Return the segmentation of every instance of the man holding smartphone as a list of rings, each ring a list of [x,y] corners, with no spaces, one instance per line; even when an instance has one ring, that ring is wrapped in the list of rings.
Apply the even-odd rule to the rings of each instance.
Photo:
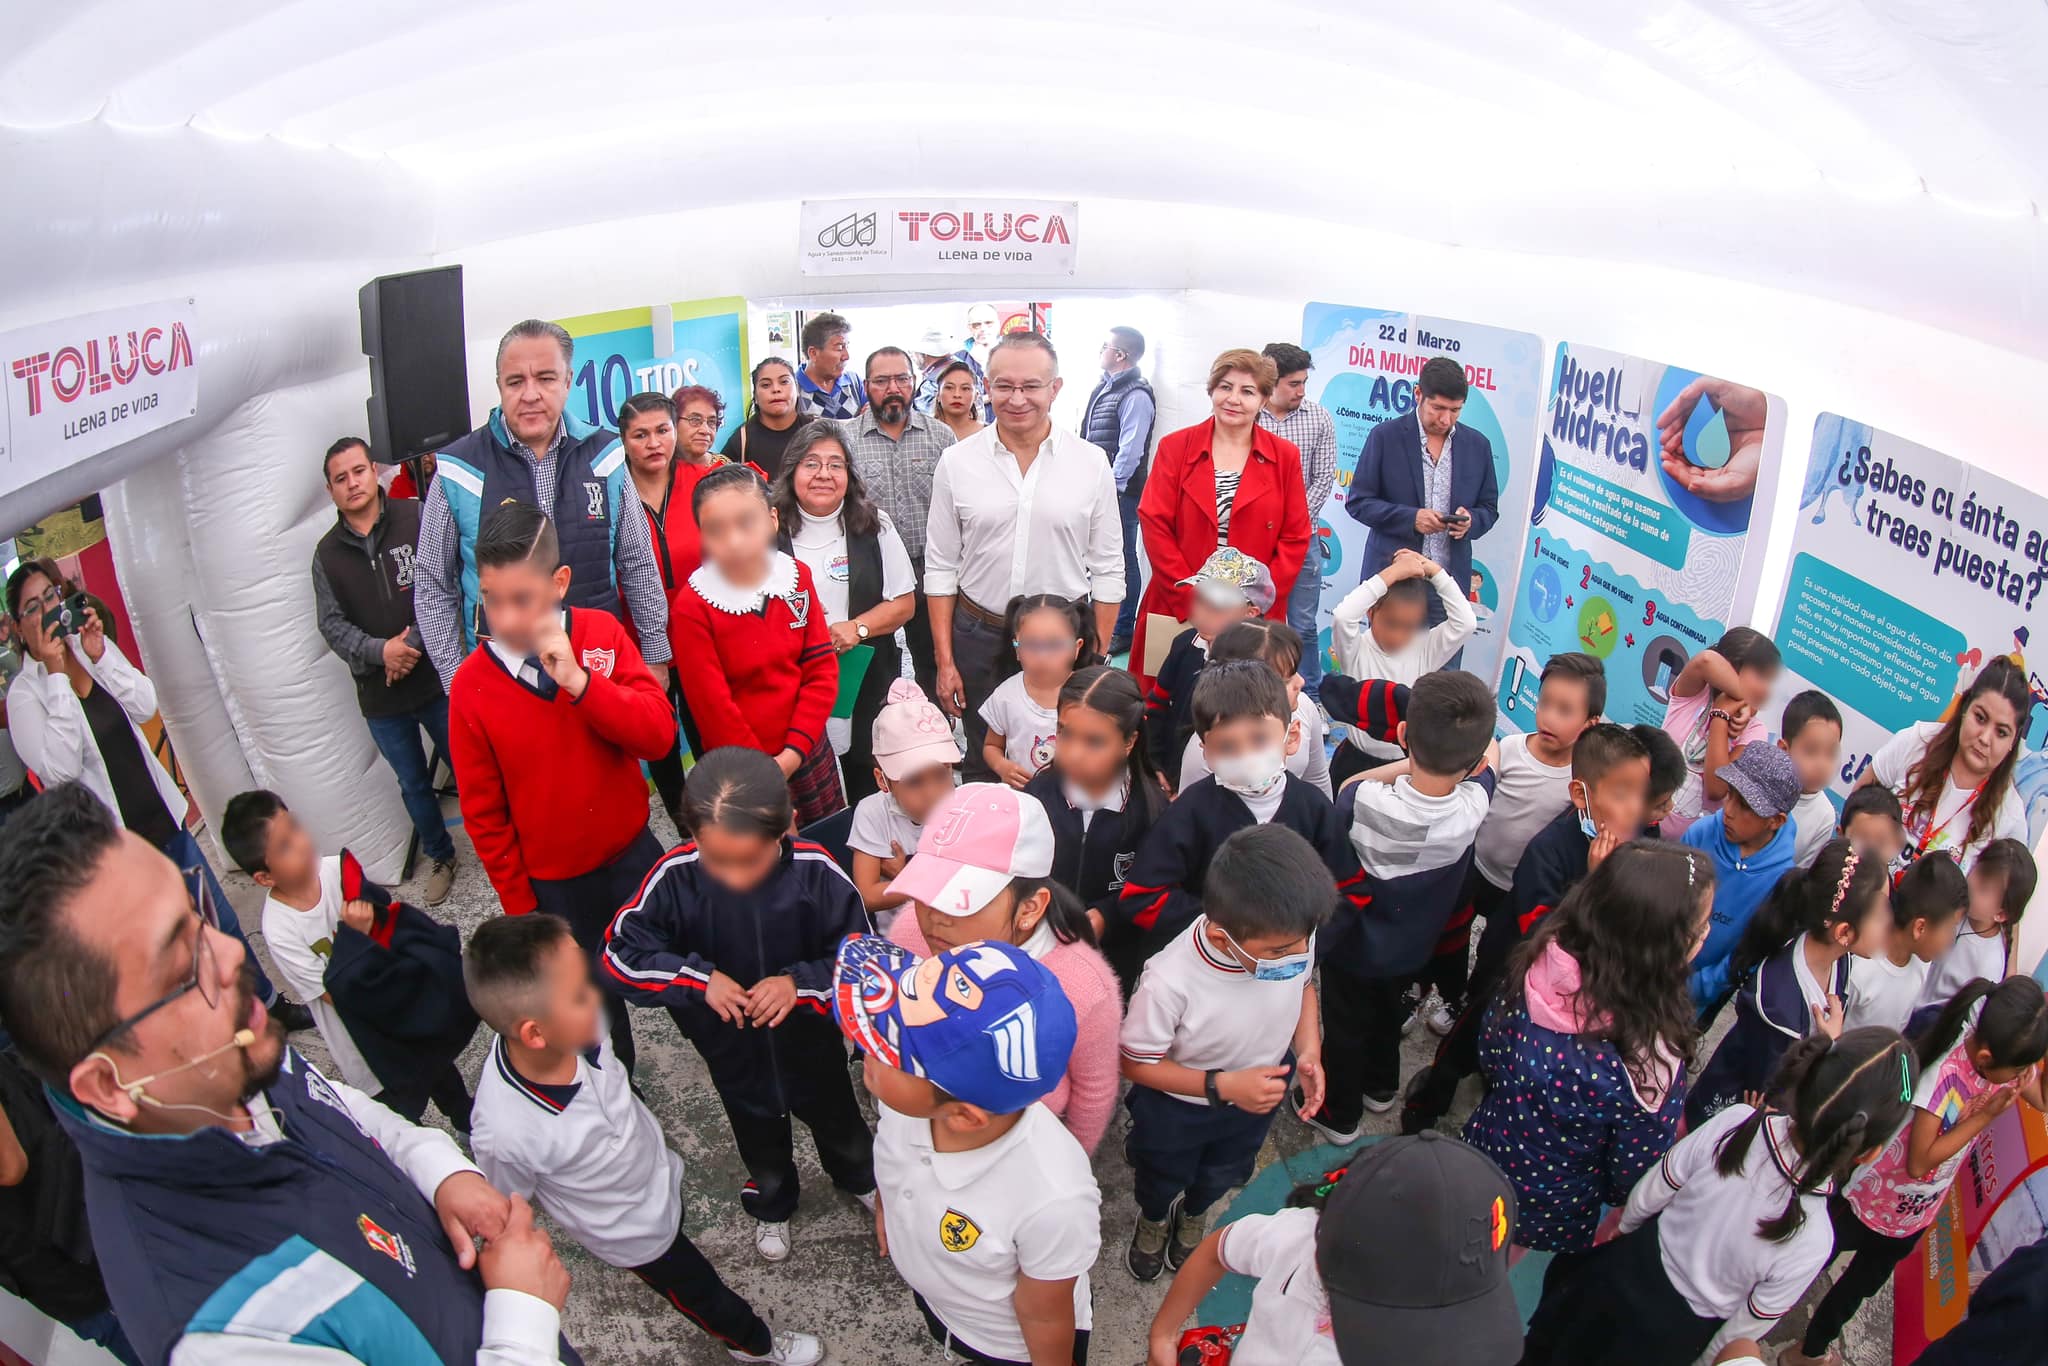
[[[1372,530],[1363,559],[1361,582],[1389,564],[1400,549],[1414,550],[1443,567],[1458,584],[1470,582],[1473,538],[1486,534],[1498,517],[1498,489],[1490,443],[1481,432],[1457,424],[1470,388],[1462,366],[1445,356],[1426,361],[1417,377],[1414,418],[1388,418],[1373,429],[1360,456],[1346,502],[1349,514]],[[1432,626],[1444,620],[1444,605],[1432,597],[1427,618]]]

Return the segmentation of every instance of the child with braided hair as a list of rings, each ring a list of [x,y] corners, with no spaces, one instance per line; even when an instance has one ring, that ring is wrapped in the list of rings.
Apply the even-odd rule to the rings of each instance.
[[[1763,1338],[1775,1320],[1796,1306],[1832,1253],[1826,1199],[1863,1163],[1871,1160],[1910,1111],[1918,1068],[1913,1050],[1895,1030],[1873,1027],[1845,1031],[1839,1038],[1812,1032],[1786,1050],[1765,1104],[1729,1106],[1689,1133],[1635,1187],[1620,1222],[1620,1236],[1570,1263],[1569,1274],[1549,1277],[1529,1330],[1522,1366],[1684,1366],[1720,1341]]]
[[[2019,1097],[2038,1110],[2048,1109],[2040,1066],[2048,1051],[2048,1001],[2033,977],[2017,976],[1996,983],[1979,978],[1963,987],[1916,1045],[1920,1070],[1911,1110],[1875,1159],[1827,1203],[1837,1250],[1854,1254],[1812,1315],[1804,1340],[1779,1358],[1785,1366],[1842,1366],[1832,1342],[1865,1300],[1889,1282],[1898,1263],[1911,1252],[1943,1206],[1956,1173],[1991,1123]]]
[[[1843,1030],[1843,999],[1848,989],[1851,955],[1880,955],[1886,951],[1892,925],[1886,864],[1840,836],[1825,845],[1809,867],[1788,870],[1747,926],[1730,960],[1730,980],[1738,983],[1735,1022],[1695,1081],[1684,1107],[1689,1128],[1765,1086],[1789,1045],[1816,1031],[1838,1036]]]

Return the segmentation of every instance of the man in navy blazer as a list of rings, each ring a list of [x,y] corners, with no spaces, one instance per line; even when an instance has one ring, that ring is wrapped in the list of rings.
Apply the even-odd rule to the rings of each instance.
[[[1348,514],[1372,530],[1364,554],[1361,581],[1386,567],[1401,548],[1415,550],[1439,564],[1462,589],[1470,587],[1472,540],[1487,533],[1498,518],[1498,489],[1490,443],[1481,432],[1456,425],[1470,388],[1460,364],[1440,356],[1426,362],[1417,378],[1417,406],[1412,416],[1385,419],[1372,430],[1360,455],[1345,503]],[[1428,619],[1432,625],[1444,620],[1443,602],[1431,594]]]

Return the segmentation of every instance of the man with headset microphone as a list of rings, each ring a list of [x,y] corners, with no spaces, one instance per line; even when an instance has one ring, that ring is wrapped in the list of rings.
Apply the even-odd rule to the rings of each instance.
[[[288,1046],[253,991],[254,971],[240,942],[215,929],[203,879],[180,870],[73,782],[46,791],[16,815],[0,848],[0,1024],[48,1087],[51,1104],[81,1154],[93,1240],[117,1319],[146,1362],[190,1366],[220,1363],[473,1362],[488,1366],[579,1361],[558,1332],[570,1280],[523,1200],[494,1190],[444,1133],[411,1125],[357,1090],[324,1077]]]

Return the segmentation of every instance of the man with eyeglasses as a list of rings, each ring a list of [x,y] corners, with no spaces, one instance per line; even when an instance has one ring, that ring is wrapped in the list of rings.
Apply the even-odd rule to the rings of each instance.
[[[93,1244],[121,1327],[144,1360],[200,1366],[437,1360],[511,1366],[579,1360],[558,1333],[570,1281],[524,1201],[495,1191],[444,1132],[411,1125],[359,1091],[323,1076],[289,1046],[254,992],[254,968],[243,945],[216,928],[205,879],[184,874],[75,782],[53,787],[19,815],[0,849],[0,1021],[47,1090],[60,1123],[80,1151]]]
[[[1137,509],[1146,483],[1147,461],[1156,414],[1156,397],[1138,367],[1145,351],[1145,339],[1134,327],[1113,326],[1100,350],[1102,377],[1083,410],[1080,433],[1109,457],[1117,491],[1127,590],[1106,653],[1114,655],[1128,651],[1135,628],[1139,578]]]
[[[969,779],[986,780],[980,707],[993,688],[992,672],[1001,652],[1015,647],[1003,634],[1004,614],[1012,596],[1047,592],[1093,605],[1095,648],[1110,637],[1126,590],[1122,531],[1111,469],[1101,450],[1082,437],[1054,426],[1049,413],[1061,387],[1053,345],[1039,333],[1012,333],[994,345],[986,369],[995,422],[951,447],[935,472],[926,534],[925,581],[937,666],[936,701],[965,722]]]
[[[867,410],[856,418],[838,424],[854,470],[877,507],[888,514],[903,541],[921,587],[925,576],[927,522],[933,494],[934,473],[942,454],[956,442],[956,436],[937,416],[915,410],[916,373],[910,356],[900,348],[884,347],[868,356],[865,367]],[[912,618],[905,628],[915,678],[929,697],[936,683],[936,663],[931,621],[924,592],[919,590]]]
[[[668,605],[647,520],[636,507],[619,435],[566,414],[573,366],[574,340],[559,324],[531,318],[515,324],[499,341],[495,365],[500,403],[485,424],[437,453],[436,475],[421,507],[413,605],[425,649],[446,691],[478,637],[479,591],[473,550],[483,515],[509,501],[532,503],[549,516],[557,529],[563,562],[573,571],[564,605],[621,614],[622,600],[641,639],[644,660],[665,687],[671,652],[667,634]]]

